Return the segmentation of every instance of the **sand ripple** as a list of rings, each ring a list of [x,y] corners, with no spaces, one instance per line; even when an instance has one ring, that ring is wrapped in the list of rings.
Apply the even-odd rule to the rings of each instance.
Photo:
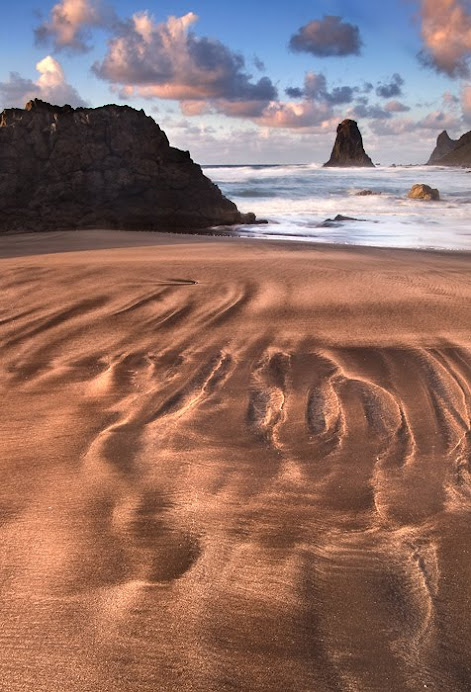
[[[8,692],[65,690],[330,691],[378,692],[429,689],[457,692],[471,689],[470,650],[471,373],[470,310],[469,260],[465,257],[291,249],[228,242],[47,255],[2,260],[0,326],[2,478],[0,509],[2,614],[0,676]]]

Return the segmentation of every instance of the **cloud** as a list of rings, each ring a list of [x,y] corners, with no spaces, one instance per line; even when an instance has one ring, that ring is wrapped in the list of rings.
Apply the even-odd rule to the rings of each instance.
[[[424,136],[435,136],[436,132],[446,129],[453,130],[460,127],[460,120],[456,117],[439,110],[430,113],[423,118],[416,120],[409,118],[400,118],[389,120],[377,120],[370,123],[370,128],[376,135],[397,136],[407,133],[418,131],[422,132]]]
[[[275,101],[271,103],[255,121],[259,124],[275,128],[286,128],[296,130],[304,130],[308,128],[312,132],[318,132],[330,127],[337,127],[339,116],[335,114],[333,107],[351,103],[359,91],[358,87],[345,86],[337,87],[329,90],[324,73],[307,72],[305,76],[303,88],[297,87],[289,87],[284,92],[292,99],[303,99],[300,103]],[[382,117],[391,117],[388,113],[382,112]]]
[[[344,104],[351,103],[355,95],[356,88],[348,86],[344,86],[342,87],[336,87],[330,92],[326,93],[325,97],[328,102],[333,105],[339,105]]]
[[[285,89],[285,93],[289,98],[294,99],[298,99],[303,98],[304,94],[304,90],[298,87],[289,87]]]
[[[290,38],[289,47],[293,52],[307,52],[319,57],[325,57],[355,55],[359,55],[362,44],[358,27],[342,21],[341,17],[328,15],[321,20],[314,20],[303,26]]]
[[[296,99],[303,98],[307,100],[315,100],[322,101],[333,106],[351,103],[358,89],[357,87],[344,86],[336,87],[329,91],[327,85],[327,81],[324,74],[320,73],[308,72],[305,76],[303,89],[296,87],[288,87],[285,92],[289,98]]]
[[[376,93],[379,97],[384,98],[391,98],[396,97],[402,95],[402,87],[404,83],[404,79],[397,73],[392,75],[390,82],[384,83],[380,83],[376,89]]]
[[[391,112],[383,108],[378,105],[365,105],[361,103],[356,105],[353,109],[352,113],[353,117],[360,119],[360,118],[377,119],[388,119],[392,117]]]
[[[267,100],[238,100],[218,99],[211,102],[214,110],[229,117],[244,118],[250,118],[252,119],[260,117],[264,112],[267,107]]]
[[[332,111],[329,105],[325,103],[317,103],[313,101],[305,101],[301,103],[291,103],[275,102],[269,105],[258,120],[258,124],[274,128],[285,128],[294,129],[320,127],[326,127],[333,117]]]
[[[384,109],[389,113],[393,113],[406,112],[411,110],[410,107],[396,100],[392,100],[385,104]]]
[[[463,118],[466,123],[471,123],[471,86],[468,85],[463,87],[461,95],[461,104],[462,108]]]
[[[255,55],[253,58],[253,62],[256,69],[261,72],[265,72],[266,68],[265,64],[259,57]]]
[[[315,160],[326,161],[329,157],[338,119],[329,128],[320,130],[304,129],[291,130],[281,128],[257,127],[253,124],[218,128],[216,132],[210,132],[208,128],[200,129],[200,134],[191,134],[191,154],[196,161],[203,161],[207,164],[220,164],[221,160],[244,164],[248,161],[255,163],[303,162]],[[183,149],[188,148],[188,135],[186,130],[166,123],[166,132],[173,145]],[[209,170],[209,176],[215,175]],[[250,206],[243,210],[250,211]],[[244,146],[239,145],[242,141]]]
[[[182,100],[218,100],[239,102],[241,110],[246,102],[263,102],[264,106],[277,97],[277,90],[267,76],[253,82],[252,76],[247,72],[243,56],[232,51],[218,40],[196,36],[190,29],[199,19],[192,11],[181,17],[170,17],[166,22],[158,23],[146,12],[139,12],[115,28],[114,34],[108,44],[108,51],[102,62],[96,62],[91,69],[101,79],[124,86],[129,95],[138,95],[145,98],[158,98]]]
[[[442,100],[444,107],[449,109],[454,110],[458,107],[460,103],[460,99],[449,91],[445,91],[442,96]]]
[[[5,82],[0,82],[0,101],[7,107],[24,107],[25,103],[35,97],[51,103],[61,105],[68,104],[74,107],[88,105],[79,95],[75,88],[66,82],[63,70],[59,62],[49,55],[36,64],[36,69],[41,76],[34,82],[29,79],[25,79],[15,72],[10,73],[9,80]]]
[[[393,120],[376,120],[371,122],[369,126],[371,131],[376,135],[385,136],[399,136],[403,134],[413,132],[416,128],[416,123],[411,119],[395,119]]]
[[[99,0],[62,0],[53,6],[49,20],[44,22],[35,29],[35,39],[37,44],[42,45],[52,43],[54,50],[59,51],[66,49],[72,52],[77,52],[81,53],[89,51],[92,47],[86,42],[89,38],[90,28],[97,27],[110,27],[116,20],[114,11]]]
[[[197,116],[209,113],[211,109],[208,103],[205,101],[189,100],[191,101],[180,101],[180,108],[182,113],[187,116]]]
[[[424,48],[419,57],[422,63],[452,77],[467,77],[470,73],[468,62],[471,50],[471,12],[468,0],[422,0],[421,5],[422,36],[424,44]]]
[[[440,110],[435,110],[417,122],[417,127],[421,129],[430,130],[435,130],[454,129],[460,125],[459,119],[455,116],[449,113],[446,113]]]

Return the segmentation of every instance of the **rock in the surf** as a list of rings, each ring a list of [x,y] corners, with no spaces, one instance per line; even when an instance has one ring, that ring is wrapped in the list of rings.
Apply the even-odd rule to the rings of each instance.
[[[414,184],[408,193],[408,198],[413,199],[417,199],[429,201],[436,201],[440,199],[439,189],[432,188],[428,185],[424,184]]]

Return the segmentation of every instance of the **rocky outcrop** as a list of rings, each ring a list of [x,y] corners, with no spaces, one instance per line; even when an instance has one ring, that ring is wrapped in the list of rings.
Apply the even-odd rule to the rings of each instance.
[[[445,130],[440,133],[437,139],[436,145],[426,165],[435,165],[440,164],[440,160],[449,153],[457,146],[458,140],[454,140],[450,138],[446,130]]]
[[[329,161],[324,164],[324,167],[375,167],[369,156],[364,152],[362,137],[356,122],[347,118],[337,126],[337,137]]]
[[[52,106],[39,100],[28,102],[25,109],[9,109],[0,114],[0,230],[40,230],[90,228],[147,229],[195,229],[216,225],[255,222],[254,214],[243,215],[203,173],[200,167],[192,161],[188,152],[171,147],[165,134],[152,118],[127,106],[110,105],[94,109]]]
[[[339,227],[345,222],[352,221],[356,221],[361,222],[368,221],[365,219],[361,219],[340,214],[338,214],[333,218],[328,218],[323,221],[315,226],[320,228],[325,227],[329,228],[330,227]]]
[[[461,136],[455,143],[455,145],[452,150],[447,153],[434,163],[439,165],[448,166],[467,167],[471,166],[471,131]]]
[[[430,201],[436,201],[440,199],[439,190],[431,187],[425,184],[414,184],[410,190],[407,196],[411,199],[418,199]]]

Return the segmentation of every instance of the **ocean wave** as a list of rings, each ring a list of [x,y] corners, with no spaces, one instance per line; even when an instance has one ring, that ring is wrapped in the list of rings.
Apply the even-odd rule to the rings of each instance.
[[[281,236],[305,238],[307,228],[315,228],[324,220],[339,214],[367,221],[350,221],[343,223],[341,229],[322,229],[320,235],[323,241],[394,247],[437,247],[447,249],[471,249],[471,226],[469,218],[469,206],[471,202],[470,179],[465,170],[423,166],[383,167],[372,169],[322,169],[319,164],[284,165],[208,166],[205,171],[229,198],[234,200],[243,211],[253,211],[259,217],[276,223],[276,233]],[[430,203],[408,199],[407,194],[412,185],[422,182],[439,189],[442,201]],[[257,235],[273,237],[271,225],[257,228]],[[358,192],[367,188],[378,194],[361,196]]]

